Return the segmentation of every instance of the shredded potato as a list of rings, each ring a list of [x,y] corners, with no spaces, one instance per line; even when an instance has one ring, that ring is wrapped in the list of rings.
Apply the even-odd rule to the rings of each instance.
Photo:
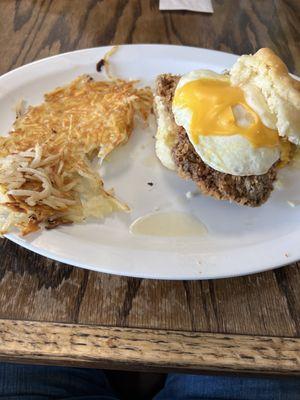
[[[38,230],[41,225],[49,229],[61,224],[81,221],[90,216],[102,217],[115,210],[128,210],[128,207],[116,199],[111,192],[105,191],[102,179],[92,166],[92,160],[97,154],[101,161],[115,148],[128,140],[134,126],[134,115],[137,111],[146,120],[152,108],[152,94],[149,88],[136,89],[136,82],[117,79],[109,81],[95,81],[87,76],[80,76],[68,85],[45,95],[45,101],[38,106],[30,107],[23,113],[19,113],[12,130],[8,136],[0,138],[0,234],[6,233],[16,226],[23,235]]]
[[[109,60],[112,55],[117,51],[118,47],[119,46],[113,46],[105,55],[103,59],[104,61],[104,67],[106,74],[109,77],[107,78],[113,79],[113,77],[110,70],[110,62]]]

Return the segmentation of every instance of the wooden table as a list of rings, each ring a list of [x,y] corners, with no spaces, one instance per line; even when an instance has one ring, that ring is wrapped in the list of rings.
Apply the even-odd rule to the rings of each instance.
[[[2,238],[0,242],[1,265],[0,272],[0,357],[11,361],[136,369],[239,372],[290,374],[298,374],[300,365],[300,264],[296,263],[280,269],[256,275],[225,280],[173,282],[119,277],[92,272],[58,263],[32,253]],[[213,1],[215,13],[211,15],[187,12],[159,12],[157,0],[118,0],[52,0],[22,1],[0,0],[0,74],[39,58],[80,48],[123,43],[170,43],[204,47],[236,53],[250,53],[263,46],[270,46],[284,59],[292,72],[300,74],[299,27],[300,1],[248,1]]]

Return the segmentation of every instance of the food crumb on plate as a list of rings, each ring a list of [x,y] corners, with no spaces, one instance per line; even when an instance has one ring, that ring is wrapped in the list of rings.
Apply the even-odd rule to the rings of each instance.
[[[189,191],[185,193],[186,198],[189,199],[190,199],[200,194],[199,193],[198,191]]]
[[[287,203],[289,206],[293,208],[300,205],[300,201],[298,200],[292,200],[294,201],[288,200]]]
[[[101,59],[97,62],[96,67],[97,72],[101,72],[104,65],[105,65],[105,60],[103,59]]]

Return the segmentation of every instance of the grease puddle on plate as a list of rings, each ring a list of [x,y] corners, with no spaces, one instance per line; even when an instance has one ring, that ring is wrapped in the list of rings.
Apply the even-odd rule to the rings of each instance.
[[[208,231],[204,224],[195,217],[193,215],[182,212],[163,212],[161,213],[154,213],[148,214],[137,219],[130,225],[130,232],[135,235],[162,236],[166,237],[189,236],[202,236]]]

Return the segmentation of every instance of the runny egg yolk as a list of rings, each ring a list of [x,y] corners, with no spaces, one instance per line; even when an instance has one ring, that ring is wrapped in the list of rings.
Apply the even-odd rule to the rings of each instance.
[[[195,144],[199,142],[199,135],[233,135],[238,134],[243,136],[249,140],[253,147],[274,147],[280,145],[280,141],[278,131],[269,128],[264,125],[257,114],[250,108],[246,102],[243,91],[238,87],[231,86],[229,80],[222,80],[206,78],[201,78],[187,83],[183,86],[176,90],[173,103],[176,107],[189,109],[191,112],[191,118],[190,133]],[[238,105],[242,106],[247,112],[250,119],[249,123],[245,126],[238,125],[233,112],[233,107]]]

